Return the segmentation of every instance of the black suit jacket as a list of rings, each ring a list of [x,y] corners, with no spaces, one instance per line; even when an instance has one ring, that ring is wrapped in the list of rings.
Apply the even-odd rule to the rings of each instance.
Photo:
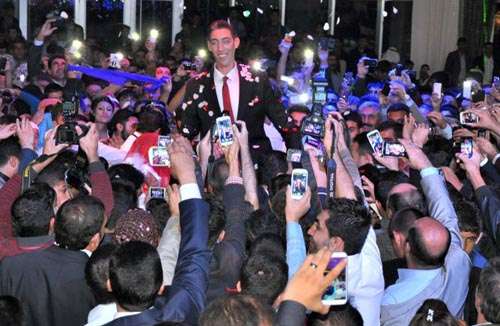
[[[240,88],[238,114],[234,119],[245,121],[249,134],[249,142],[253,150],[260,149],[267,151],[271,150],[270,143],[264,132],[264,121],[267,116],[282,135],[286,142],[293,128],[284,108],[281,104],[279,97],[275,94],[268,78],[263,74],[253,72],[248,65],[237,64],[240,77]],[[182,120],[181,129],[183,134],[191,140],[199,134],[203,137],[214,125],[217,118],[223,115],[217,97],[214,80],[214,68],[209,72],[205,72],[188,82],[186,92],[182,106]]]
[[[458,50],[449,53],[446,60],[445,67],[445,71],[449,74],[450,80],[450,85],[453,86],[457,86],[461,67],[460,56],[460,54]],[[466,55],[465,59],[466,65],[466,70],[470,68],[471,62],[470,57],[469,59]]]
[[[84,270],[88,257],[85,252],[62,249],[55,245],[43,250],[11,257],[6,257],[0,264],[0,295],[11,295],[17,297],[22,303],[26,325],[47,326],[53,326],[82,325],[86,323],[88,313],[95,305],[95,300],[85,280]]]
[[[199,316],[205,306],[206,291],[208,283],[209,253],[207,246],[208,238],[208,217],[209,211],[208,204],[200,199],[191,199],[180,202],[180,216],[181,240],[178,260],[172,285],[166,289],[166,296],[156,300],[154,307],[139,314],[116,319],[106,325],[136,326],[155,325],[165,321],[179,323],[183,325],[197,325]]]

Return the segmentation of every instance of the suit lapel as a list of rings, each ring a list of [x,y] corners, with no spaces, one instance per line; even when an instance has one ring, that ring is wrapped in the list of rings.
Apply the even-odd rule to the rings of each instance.
[[[213,116],[214,119],[222,115],[217,96],[214,79],[214,69],[213,67],[210,73],[210,77],[206,79],[207,81],[205,87],[206,85],[207,96],[207,100],[209,107],[210,110],[213,110],[214,113]]]
[[[249,109],[247,104],[252,100],[252,96],[253,92],[252,91],[253,83],[248,81],[242,76],[241,71],[241,65],[238,65],[239,81],[239,86],[240,92],[239,97],[238,114],[236,118],[238,120],[245,120],[246,115]]]

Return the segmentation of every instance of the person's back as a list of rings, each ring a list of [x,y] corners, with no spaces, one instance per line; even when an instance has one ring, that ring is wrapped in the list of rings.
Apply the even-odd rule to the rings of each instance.
[[[0,264],[0,295],[11,295],[17,297],[22,303],[25,310],[25,317],[28,325],[52,326],[81,325],[85,324],[87,315],[91,308],[95,306],[95,300],[85,280],[84,269],[90,253],[96,249],[101,239],[101,231],[104,221],[104,207],[101,202],[91,196],[80,196],[64,203],[57,213],[55,225],[55,240],[57,244],[46,249],[13,257],[7,257]]]

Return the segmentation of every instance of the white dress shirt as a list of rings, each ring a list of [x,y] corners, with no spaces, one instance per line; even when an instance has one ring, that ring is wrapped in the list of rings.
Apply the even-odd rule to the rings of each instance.
[[[216,66],[214,66],[214,80],[217,97],[219,105],[222,113],[224,111],[223,98],[223,78],[224,76],[228,77],[227,83],[228,85],[233,115],[235,120],[237,120],[238,115],[239,99],[240,95],[239,78],[239,73],[238,68],[236,63],[232,70],[225,75],[218,70]]]
[[[347,271],[347,279],[348,299],[352,306],[358,310],[362,317],[365,325],[375,326],[380,325],[380,306],[384,293],[384,282],[380,252],[376,242],[376,234],[371,226],[362,249],[359,254],[348,256]]]
[[[110,303],[108,304],[100,304],[95,307],[89,312],[87,321],[89,322],[84,326],[99,326],[104,325],[110,322],[114,319],[115,314],[117,314],[117,307],[115,303]]]

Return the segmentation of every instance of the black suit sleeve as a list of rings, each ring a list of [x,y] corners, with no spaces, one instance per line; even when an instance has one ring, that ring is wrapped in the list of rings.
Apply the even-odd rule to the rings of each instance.
[[[285,301],[280,304],[277,320],[277,326],[302,326],[305,324],[306,312],[306,308],[301,304],[297,302],[293,301]]]
[[[186,84],[186,91],[183,102],[181,107],[182,111],[181,124],[181,131],[184,136],[191,140],[198,135],[201,129],[201,122],[200,122],[197,110],[198,110],[198,101],[194,100],[193,97],[197,83],[193,80],[189,80]]]
[[[38,46],[32,45],[29,50],[28,53],[28,75],[30,80],[33,80],[41,71],[41,62],[43,46]]]

